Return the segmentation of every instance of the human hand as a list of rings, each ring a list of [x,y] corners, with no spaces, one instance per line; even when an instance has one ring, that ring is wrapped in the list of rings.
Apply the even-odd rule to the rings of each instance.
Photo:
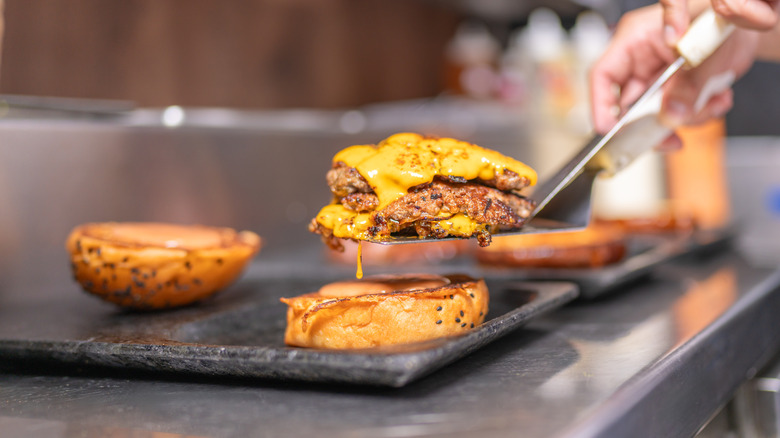
[[[724,116],[733,104],[733,93],[730,88],[717,92],[711,96],[705,96],[703,90],[708,81],[716,77],[730,76],[732,81],[741,76],[752,66],[759,43],[760,33],[745,29],[737,29],[712,55],[696,68],[681,71],[670,79],[664,88],[664,94],[660,117],[664,124],[672,128],[682,125],[693,125]]]
[[[675,51],[664,43],[663,34],[663,9],[657,4],[629,12],[622,17],[617,26],[610,44],[604,53],[594,65],[590,73],[591,104],[594,127],[598,133],[605,134],[616,122],[621,111],[640,96],[663,70],[677,58]]]
[[[591,71],[591,89],[594,126],[597,132],[605,133],[616,123],[618,114],[639,97],[665,68],[677,58],[677,52],[665,42],[669,32],[663,21],[665,11],[661,3],[630,12],[619,22],[611,44]],[[671,127],[700,122],[723,115],[731,107],[732,99],[731,89],[724,91],[713,96],[707,101],[695,105],[702,87],[710,77],[730,71],[734,78],[744,73],[751,65],[754,57],[758,39],[755,32],[739,29],[706,61],[696,69],[680,72],[664,87],[665,97],[661,118]],[[672,137],[665,144],[666,149],[679,146],[679,141]]]
[[[764,31],[771,29],[778,23],[778,0],[711,0],[711,7],[718,14],[737,26],[743,28]],[[663,9],[664,37],[667,44],[671,47],[682,37],[690,25],[691,18],[690,11],[696,15],[704,10],[708,5],[700,0],[696,0],[692,5],[688,0],[660,0],[660,4]]]

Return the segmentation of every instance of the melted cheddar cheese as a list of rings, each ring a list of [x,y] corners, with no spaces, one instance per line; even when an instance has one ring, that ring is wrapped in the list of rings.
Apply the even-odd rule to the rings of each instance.
[[[525,164],[496,152],[470,143],[449,138],[428,138],[412,133],[399,133],[386,139],[377,145],[358,145],[349,147],[337,153],[333,159],[333,163],[342,162],[358,171],[373,189],[379,200],[378,211],[406,194],[411,187],[432,182],[435,176],[458,177],[468,180],[480,179],[490,180],[507,170],[527,178],[532,186],[537,180],[536,172]],[[318,214],[316,220],[323,226],[332,230],[335,237],[367,240],[372,237],[367,232],[372,225],[371,212],[359,213],[349,210],[335,200],[332,204],[325,207]],[[484,230],[485,225],[477,223],[464,215],[459,214],[452,217],[445,215],[435,225],[455,236],[472,236],[476,231]]]

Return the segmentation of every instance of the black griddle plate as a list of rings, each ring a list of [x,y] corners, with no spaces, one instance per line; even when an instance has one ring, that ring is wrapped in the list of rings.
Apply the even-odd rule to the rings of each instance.
[[[490,309],[486,322],[463,335],[403,346],[358,350],[332,351],[286,347],[283,343],[286,308],[278,299],[283,296],[293,296],[316,290],[325,282],[311,279],[287,280],[258,278],[251,274],[222,295],[197,305],[172,311],[145,313],[126,312],[88,296],[75,294],[70,290],[20,302],[0,310],[0,364],[69,367],[83,367],[99,369],[136,370],[186,376],[216,376],[321,382],[336,382],[400,387],[472,352],[520,327],[536,316],[569,302],[577,296],[576,284],[561,282],[545,282],[489,281]]]

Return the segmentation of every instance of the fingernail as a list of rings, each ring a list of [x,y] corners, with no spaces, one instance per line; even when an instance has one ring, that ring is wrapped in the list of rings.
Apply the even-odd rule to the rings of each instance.
[[[666,104],[663,116],[665,122],[672,127],[675,127],[686,123],[690,116],[690,108],[684,103],[679,101],[671,100],[666,103]]]
[[[667,26],[664,26],[664,36],[666,44],[670,46],[674,46],[677,42],[677,34],[673,26],[669,25],[665,25]]]

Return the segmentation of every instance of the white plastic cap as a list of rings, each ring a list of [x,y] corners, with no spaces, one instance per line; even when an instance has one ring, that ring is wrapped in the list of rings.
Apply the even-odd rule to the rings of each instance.
[[[565,47],[567,35],[561,24],[560,19],[556,13],[550,9],[544,8],[537,8],[529,16],[528,24],[521,34],[522,44],[523,47],[535,61],[548,61],[559,57],[563,54]]]
[[[500,50],[500,44],[483,24],[477,22],[469,21],[461,24],[457,29],[447,48],[447,54],[449,58],[464,65],[483,64],[490,64],[498,57]]]
[[[584,12],[578,15],[574,26],[571,32],[572,40],[577,56],[581,61],[588,65],[594,62],[598,59],[609,44],[611,33],[605,19],[600,15],[594,12]]]

